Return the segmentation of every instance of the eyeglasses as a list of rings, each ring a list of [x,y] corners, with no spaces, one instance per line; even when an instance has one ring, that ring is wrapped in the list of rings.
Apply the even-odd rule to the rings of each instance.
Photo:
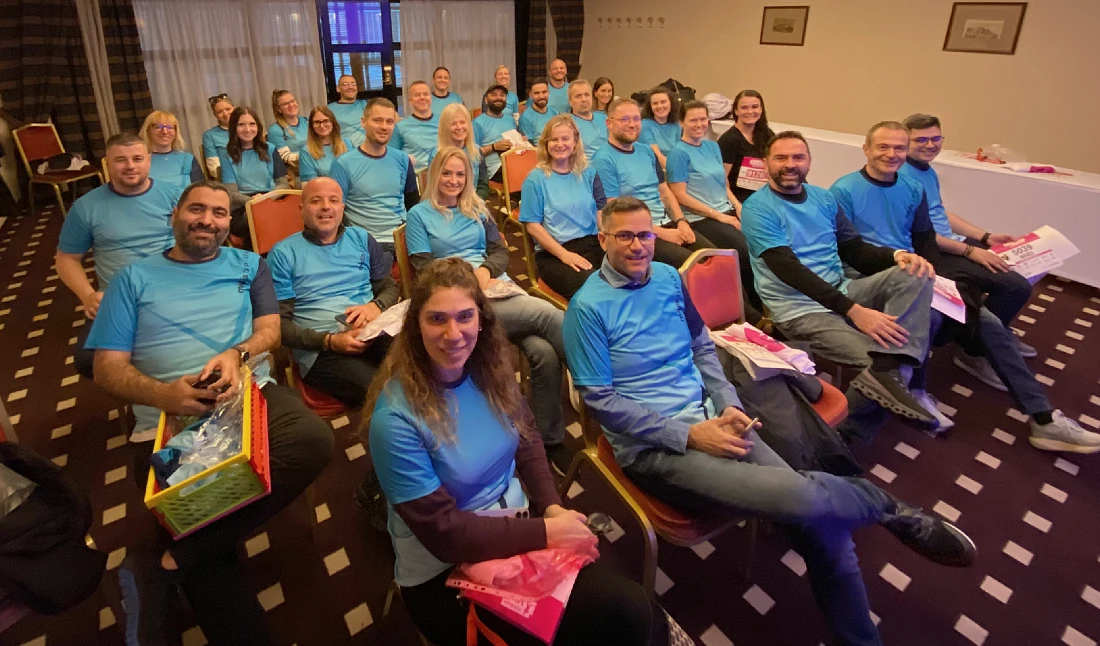
[[[926,137],[916,137],[911,140],[919,145],[924,145],[928,143],[939,144],[944,140],[944,136],[940,136]]]
[[[317,126],[332,125],[332,121],[328,119],[322,119],[320,120],[313,120],[311,125]]]
[[[648,244],[653,242],[658,235],[652,231],[643,231],[639,232],[627,231],[620,231],[610,234],[620,244],[624,246],[631,245],[636,238],[643,244]]]
[[[165,124],[154,124],[153,128],[161,132],[174,132],[177,128],[173,125]]]
[[[221,93],[221,94],[209,97],[208,102],[210,106],[214,106],[218,101],[229,98],[226,93]]]
[[[640,124],[642,120],[640,116],[634,117],[623,117],[614,120],[623,125]]]
[[[279,103],[279,107],[280,109],[284,109],[297,104],[296,100],[290,100],[292,101],[281,102]]]

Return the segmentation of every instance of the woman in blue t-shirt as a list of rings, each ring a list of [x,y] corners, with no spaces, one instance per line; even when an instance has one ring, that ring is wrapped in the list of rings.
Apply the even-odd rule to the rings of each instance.
[[[593,113],[599,113],[598,118],[606,118],[606,110],[615,97],[615,91],[613,83],[608,77],[598,77],[592,86],[593,96]]]
[[[202,140],[202,152],[208,177],[215,179],[219,178],[220,161],[229,139],[229,122],[235,107],[226,94],[222,93],[208,98],[211,111],[217,120],[217,124],[203,133]]]
[[[250,239],[248,224],[245,215],[245,205],[252,197],[278,189],[289,189],[286,166],[277,153],[273,144],[268,143],[264,138],[262,121],[258,113],[246,106],[240,106],[234,110],[229,122],[229,140],[221,160],[222,181],[229,193],[233,212],[230,233],[246,241]]]
[[[280,157],[289,168],[298,168],[300,151],[304,147],[309,126],[307,120],[300,117],[300,108],[295,98],[288,90],[275,90],[272,95],[272,110],[275,117],[275,122],[268,131],[267,136],[268,141],[273,144]]]
[[[475,141],[472,121],[469,111],[460,103],[448,104],[439,115],[438,138],[438,150],[448,146],[457,147],[465,151],[474,171],[471,183],[475,188],[476,195],[484,200],[488,198],[490,190],[488,182],[489,176],[486,163]]]
[[[667,154],[681,137],[682,133],[679,121],[679,107],[670,90],[662,86],[657,86],[650,90],[641,110],[642,125],[638,140],[640,144],[650,146],[655,153],[662,167],[665,167]]]
[[[150,166],[149,177],[156,181],[183,187],[204,179],[204,175],[194,155],[185,151],[178,120],[173,113],[158,110],[151,112],[142,125],[141,135],[150,152]]]
[[[333,160],[354,147],[341,136],[341,127],[333,112],[327,106],[314,106],[309,115],[309,129],[305,145],[299,158],[300,179],[303,184],[318,177],[329,177]]]
[[[516,370],[499,315],[481,290],[482,282],[468,263],[452,257],[422,267],[401,331],[371,385],[363,408],[374,466],[388,503],[388,528],[396,555],[395,578],[414,624],[426,639],[441,646],[466,645],[468,604],[445,584],[455,565],[501,559],[547,548],[590,554],[596,550],[597,539],[587,526],[584,514],[564,508],[515,377]],[[555,644],[668,645],[670,622],[663,610],[636,585],[597,561],[580,570],[555,637]],[[537,645],[544,643],[482,608],[477,619],[511,646]]]
[[[539,247],[535,256],[540,278],[557,293],[569,299],[601,265],[604,255],[598,236],[600,214],[606,202],[602,183],[594,167],[589,166],[581,145],[579,131],[570,115],[557,115],[548,121],[539,138],[537,168],[529,174],[522,187],[520,206],[520,221],[526,224],[527,231]]]

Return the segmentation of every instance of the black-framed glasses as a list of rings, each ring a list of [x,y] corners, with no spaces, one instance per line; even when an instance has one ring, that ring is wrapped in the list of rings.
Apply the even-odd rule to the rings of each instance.
[[[940,136],[926,137],[915,137],[911,140],[919,145],[925,145],[929,143],[937,144],[937,145],[942,143],[945,137],[941,135]]]
[[[167,124],[154,124],[153,129],[163,132],[174,132],[177,128],[173,125]]]
[[[210,106],[214,106],[218,101],[229,98],[228,97],[227,93],[222,93],[217,95],[209,97],[208,102]]]
[[[636,238],[643,244],[650,244],[656,239],[657,235],[654,231],[642,231],[638,232],[628,231],[619,231],[609,234],[620,244],[626,246],[631,245]]]
[[[327,119],[316,119],[311,122],[314,126],[332,125],[332,121],[326,118]]]

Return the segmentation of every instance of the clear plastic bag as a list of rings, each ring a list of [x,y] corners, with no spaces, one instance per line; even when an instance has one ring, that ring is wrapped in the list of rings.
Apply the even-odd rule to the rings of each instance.
[[[37,487],[36,483],[0,463],[0,521],[26,501]]]
[[[1000,144],[993,144],[981,149],[983,156],[989,161],[1003,163],[1016,163],[1026,161],[1026,155],[1022,152],[1007,147]]]

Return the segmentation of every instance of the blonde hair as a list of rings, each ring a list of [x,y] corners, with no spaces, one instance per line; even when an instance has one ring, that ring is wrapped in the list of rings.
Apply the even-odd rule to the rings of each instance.
[[[575,122],[570,114],[558,114],[549,119],[539,137],[537,149],[537,167],[543,170],[548,177],[552,172],[552,158],[548,149],[550,139],[555,128],[563,125],[568,126],[575,136],[575,147],[570,159],[570,172],[580,175],[588,165],[588,161],[584,149],[580,134]]]
[[[457,201],[457,209],[464,216],[480,222],[483,217],[488,217],[488,210],[484,201],[476,194],[473,179],[473,172],[471,162],[465,151],[452,145],[448,145],[440,148],[429,167],[426,184],[421,201],[427,201],[438,211],[446,217],[451,215],[450,207],[444,206],[440,199],[439,186],[442,172],[445,166],[451,159],[460,158],[463,162],[466,175],[466,181]]]
[[[282,128],[284,136],[290,136],[290,127],[286,119],[282,114],[279,107],[279,100],[284,96],[292,94],[286,90],[275,90],[272,94],[272,111],[274,116],[275,124]]]
[[[441,151],[445,147],[455,146],[449,130],[453,122],[458,116],[463,116],[468,124],[468,132],[463,147],[471,165],[479,164],[481,159],[480,149],[475,142],[473,121],[467,108],[460,103],[453,103],[446,106],[439,116],[438,139],[438,147]]]
[[[320,113],[327,117],[332,123],[332,130],[330,134],[330,143],[334,158],[346,153],[347,148],[341,135],[340,125],[332,111],[326,106],[319,106],[312,107],[308,117],[306,149],[313,158],[318,160],[324,158],[324,145],[321,139],[315,132],[312,125],[313,117],[316,113]]]
[[[151,153],[153,149],[149,134],[149,129],[159,122],[166,122],[175,127],[175,136],[171,146],[172,150],[184,150],[184,143],[181,135],[179,122],[175,115],[168,111],[155,110],[147,116],[141,129],[141,138],[145,143]]]

